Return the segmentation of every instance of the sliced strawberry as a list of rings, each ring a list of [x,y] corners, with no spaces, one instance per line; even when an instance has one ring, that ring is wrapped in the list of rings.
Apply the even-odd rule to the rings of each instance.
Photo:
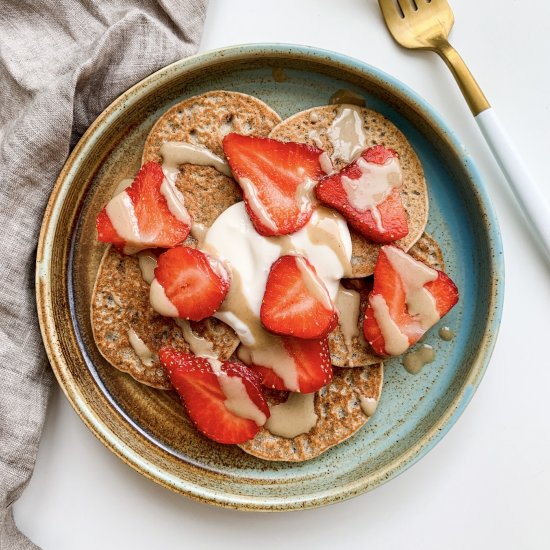
[[[117,233],[106,211],[106,208],[103,208],[98,215],[96,221],[96,227],[98,234],[98,239],[100,242],[111,243],[118,249],[122,251],[126,243]]]
[[[438,278],[432,282],[427,283],[425,287],[432,295],[435,299],[440,318],[447,314],[458,301],[459,296],[457,287],[447,274],[441,271],[438,271]]]
[[[180,396],[191,418],[199,430],[206,436],[219,443],[234,444],[242,443],[254,437],[271,413],[262,393],[258,375],[251,369],[240,364],[228,362],[223,362],[187,354],[172,348],[162,348],[159,353],[160,359],[174,387]],[[235,384],[231,383],[232,395],[225,395],[223,387],[228,378],[239,378],[246,393],[235,392]],[[244,416],[240,416],[234,412],[235,408]]]
[[[170,182],[164,182],[164,174],[160,163],[150,162],[143,165],[132,184],[113,198],[99,214],[96,221],[99,242],[110,242],[121,250],[125,247],[131,248],[133,252],[148,248],[170,248],[183,243],[190,231],[191,219],[183,204],[181,195]],[[109,217],[116,216],[116,220]]]
[[[298,391],[302,393],[311,393],[317,391],[332,380],[333,373],[327,339],[307,340],[288,337],[280,337],[281,342],[287,354],[293,359],[297,373],[298,388],[288,388],[283,381],[269,365],[253,364],[254,368],[260,373],[263,385],[273,389]]]
[[[186,247],[178,247],[168,250],[159,256],[155,270],[155,279],[162,287],[167,298],[173,305],[177,311],[173,316],[198,321],[210,316],[217,311],[224,299],[229,289],[230,281],[228,273],[220,262],[201,251]]]
[[[410,346],[417,342],[427,330],[449,311],[458,301],[458,289],[452,281],[445,273],[428,267],[424,263],[414,259],[396,246],[384,246],[380,250],[375,268],[373,289],[369,297],[363,326],[364,336],[377,354],[384,356],[401,354]],[[434,317],[433,311],[428,308],[424,317],[418,314],[413,315],[408,311],[406,278],[415,270],[420,268],[429,269],[425,273],[436,278],[427,282],[415,292],[427,291],[433,298],[437,312]],[[382,328],[374,312],[379,312],[381,322],[386,324],[386,328]],[[379,311],[387,307],[389,318]],[[396,258],[393,264],[389,256]],[[415,303],[419,303],[417,294]],[[422,275],[417,271],[417,277]],[[415,291],[409,287],[409,292]],[[394,336],[390,336],[393,330]]]
[[[253,364],[252,366],[257,373],[260,377],[262,385],[270,389],[284,391],[288,391],[282,379],[270,368],[257,365]]]
[[[307,339],[318,339],[326,336],[338,325],[338,313],[323,282],[317,275],[315,269],[306,258],[299,256],[282,256],[272,265],[267,281],[260,312],[261,320],[266,329],[273,333]]]
[[[320,181],[315,190],[317,198],[322,202],[338,210],[353,228],[369,240],[378,243],[389,243],[407,235],[409,231],[406,214],[398,187],[394,186],[386,175],[378,173],[374,178],[368,175],[369,170],[374,174],[381,169],[377,167],[390,163],[392,158],[399,158],[394,150],[378,145],[364,151],[358,159],[344,168],[338,173],[327,176]],[[351,203],[346,186],[351,192],[364,197],[371,195],[368,200],[363,200],[362,204],[369,203],[363,208],[359,208]],[[381,201],[377,204],[371,203],[376,198],[370,193],[365,193],[365,186],[370,186]],[[375,192],[374,181],[380,181],[380,177],[385,184]],[[353,186],[357,187],[358,191],[353,191]],[[394,173],[393,178],[399,177]]]
[[[247,211],[258,233],[267,236],[290,234],[300,229],[309,221],[315,206],[313,188],[323,173],[319,160],[322,151],[315,147],[298,143],[277,141],[272,139],[240,135],[235,133],[230,133],[224,137],[223,146],[225,155],[231,167],[234,176],[243,190]]]

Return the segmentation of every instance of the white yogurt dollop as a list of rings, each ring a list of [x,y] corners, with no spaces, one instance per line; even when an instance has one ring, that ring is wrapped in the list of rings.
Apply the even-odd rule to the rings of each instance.
[[[261,338],[260,309],[271,265],[281,256],[286,254],[303,255],[315,267],[317,274],[324,283],[332,300],[336,298],[340,279],[349,274],[351,254],[351,237],[346,222],[340,215],[323,207],[317,208],[307,225],[294,234],[278,237],[264,237],[256,232],[247,213],[243,202],[239,202],[223,212],[209,229],[204,239],[203,246],[204,250],[215,255],[227,264],[232,273],[232,283],[228,296],[215,316],[229,325],[236,331],[243,344],[247,346],[256,346]]]

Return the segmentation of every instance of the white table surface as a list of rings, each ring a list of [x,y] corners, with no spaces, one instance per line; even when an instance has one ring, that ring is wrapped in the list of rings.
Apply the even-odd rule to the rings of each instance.
[[[80,421],[57,386],[53,390],[34,476],[14,511],[20,528],[46,550],[186,548],[236,548],[260,546],[264,550],[286,547],[338,548],[359,543],[362,548],[482,549],[550,548],[550,357],[543,346],[550,341],[550,268],[535,248],[501,175],[449,73],[435,54],[405,51],[393,43],[384,26],[375,0],[211,0],[200,51],[241,43],[264,42],[300,43],[335,50],[361,59],[388,72],[412,87],[439,111],[473,155],[490,192],[500,220],[506,259],[506,298],[499,338],[484,380],[464,414],[450,432],[426,457],[399,477],[368,494],[321,509],[281,514],[246,514],[198,504],[147,481],[106,449]],[[547,163],[550,156],[550,4],[545,0],[453,0],[456,24],[451,40],[464,57],[550,201],[550,186]]]

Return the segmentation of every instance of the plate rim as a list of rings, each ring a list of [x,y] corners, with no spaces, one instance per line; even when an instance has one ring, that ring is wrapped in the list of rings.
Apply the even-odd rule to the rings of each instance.
[[[504,295],[504,264],[501,236],[495,211],[485,185],[470,155],[456,135],[432,106],[411,88],[394,77],[375,67],[358,59],[329,50],[308,46],[279,43],[253,43],[226,47],[202,52],[175,62],[160,69],[134,85],[114,100],[94,121],[83,135],[67,159],[54,185],[44,213],[37,249],[35,286],[37,311],[42,337],[48,358],[58,382],[73,408],[95,436],[121,459],[141,474],[165,487],[199,501],[224,507],[251,511],[284,511],[311,508],[345,500],[371,490],[402,473],[428,453],[450,430],[469,403],[487,368],[496,342],[501,318]],[[160,470],[157,466],[139,456],[113,431],[103,424],[91,406],[87,404],[69,371],[58,343],[52,302],[50,274],[51,251],[60,211],[72,183],[71,179],[77,159],[94,144],[97,130],[110,124],[119,114],[119,107],[136,102],[160,81],[224,60],[230,61],[252,59],[263,52],[283,58],[305,58],[319,62],[332,62],[367,74],[386,88],[412,102],[423,118],[431,123],[443,134],[475,186],[474,190],[479,196],[479,204],[484,212],[485,234],[491,251],[490,267],[495,276],[491,286],[492,308],[491,318],[485,325],[480,347],[484,350],[473,360],[473,365],[455,398],[429,431],[395,461],[376,471],[375,479],[364,477],[334,488],[298,497],[267,498],[218,493]]]

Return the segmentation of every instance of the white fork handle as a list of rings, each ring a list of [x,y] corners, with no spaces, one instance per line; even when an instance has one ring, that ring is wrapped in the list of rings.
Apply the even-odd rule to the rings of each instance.
[[[518,154],[495,113],[493,108],[488,108],[477,115],[475,118],[481,130],[508,182],[535,236],[542,246],[547,256],[550,261],[550,207],[544,195],[529,174],[525,165]]]

